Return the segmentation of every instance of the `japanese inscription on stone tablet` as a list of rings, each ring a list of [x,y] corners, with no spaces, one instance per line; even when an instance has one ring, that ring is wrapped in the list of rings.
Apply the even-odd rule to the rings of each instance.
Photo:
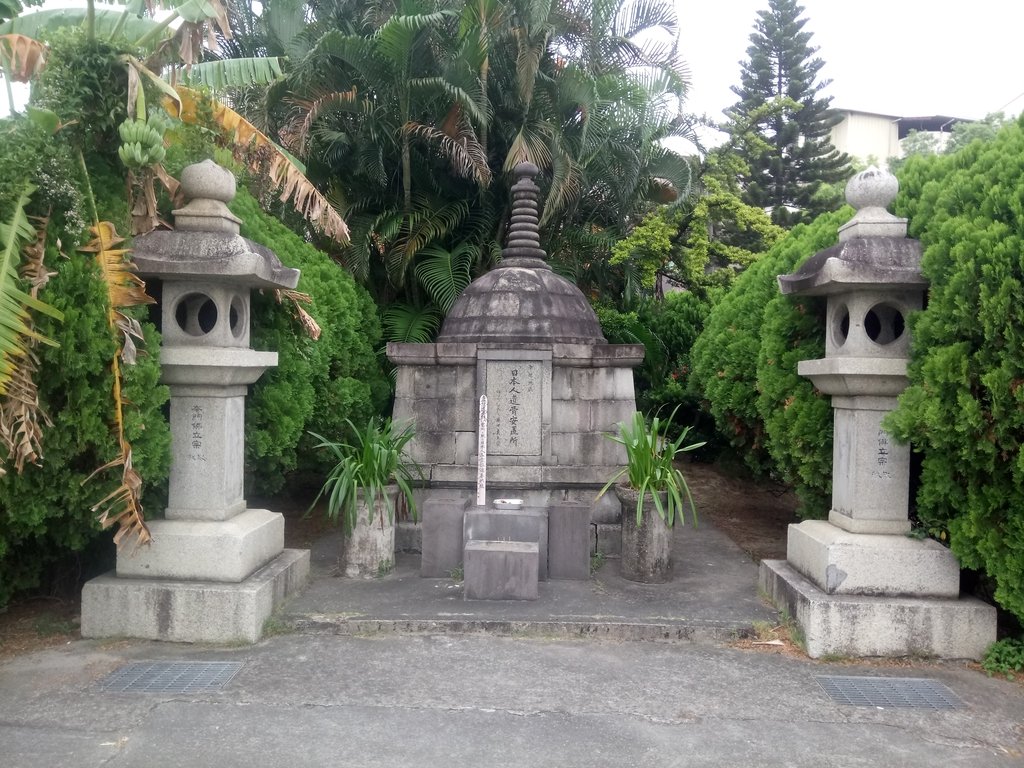
[[[488,432],[488,452],[492,455],[537,455],[541,454],[542,363],[533,361],[495,361],[487,363]]]

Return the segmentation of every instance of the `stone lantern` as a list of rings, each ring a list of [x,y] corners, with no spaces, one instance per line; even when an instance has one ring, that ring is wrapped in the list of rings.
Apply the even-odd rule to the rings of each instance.
[[[909,537],[910,449],[894,442],[882,424],[906,386],[911,341],[906,319],[911,312],[921,309],[927,283],[920,271],[921,244],[907,237],[907,222],[886,212],[899,189],[895,176],[872,167],[849,180],[846,199],[858,212],[839,232],[839,243],[814,255],[796,273],[778,277],[783,294],[827,297],[825,359],[802,361],[797,370],[833,401],[834,425],[832,505],[827,519],[790,525],[786,561],[764,561],[761,572],[762,587],[801,625],[811,657],[832,654],[855,656],[925,654],[958,658],[978,658],[995,638],[995,609],[973,598],[959,598],[959,565],[950,551],[937,542]]]
[[[238,235],[240,222],[226,207],[236,192],[232,173],[208,161],[185,168],[180,183],[189,203],[175,213],[176,230],[153,232],[135,239],[134,256],[140,275],[162,279],[161,311],[163,343],[160,359],[163,383],[169,385],[172,453],[167,506],[163,520],[150,520],[151,544],[118,551],[116,573],[90,581],[83,591],[82,636],[125,636],[186,641],[256,641],[273,607],[288,592],[302,588],[308,575],[309,551],[284,550],[284,517],[264,509],[248,509],[243,494],[244,452],[244,405],[248,387],[277,362],[277,353],[250,349],[250,290],[296,287],[300,272],[284,267],[272,252]]]

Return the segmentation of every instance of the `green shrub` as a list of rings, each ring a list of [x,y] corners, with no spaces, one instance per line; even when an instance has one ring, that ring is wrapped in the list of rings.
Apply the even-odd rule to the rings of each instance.
[[[53,426],[44,429],[43,458],[39,466],[27,466],[20,475],[11,469],[0,484],[0,608],[18,591],[36,588],[48,578],[52,564],[88,546],[98,535],[97,515],[89,509],[118,485],[120,476],[117,469],[107,470],[86,483],[90,474],[119,453],[111,428],[113,414],[111,361],[115,347],[107,326],[105,290],[91,256],[79,253],[62,260],[51,246],[47,262],[58,271],[40,297],[65,313],[63,324],[43,317],[38,324],[39,331],[60,343],[60,348],[38,347],[40,365],[37,380],[41,408],[53,421]],[[168,396],[166,388],[158,385],[158,336],[150,324],[144,324],[147,354],[140,355],[136,366],[123,366],[126,434],[133,447],[134,466],[145,481],[143,503],[148,513],[163,511],[169,455],[169,433],[161,409]]]
[[[816,297],[788,297],[781,294],[775,285],[775,294],[764,307],[756,369],[757,388],[756,407],[764,428],[765,446],[770,457],[773,475],[794,488],[800,501],[799,514],[804,517],[823,517],[828,515],[831,498],[833,417],[830,398],[819,392],[810,380],[796,373],[800,360],[820,359],[825,355],[825,299]],[[810,256],[838,242],[838,227],[849,219],[852,211],[848,208],[835,213],[824,214],[809,224],[797,227],[777,247],[782,273],[793,272]]]
[[[763,309],[778,290],[774,277],[788,270],[781,255],[783,246],[777,245],[738,277],[731,288],[711,310],[705,321],[704,329],[695,341],[691,351],[690,390],[704,402],[724,440],[733,447],[753,471],[763,473],[768,472],[769,460],[764,443],[764,427],[756,406],[757,394],[756,371]]]
[[[990,142],[973,144],[950,157],[910,159],[902,173],[898,213],[911,216],[911,234],[920,238],[925,247],[922,269],[930,284],[927,308],[908,319],[914,341],[909,372],[910,384],[889,424],[898,438],[911,441],[924,454],[916,513],[927,528],[948,529],[951,548],[965,567],[984,570],[996,582],[995,598],[1007,611],[1024,618],[1024,263],[1024,127],[1020,123],[1008,125]]]
[[[713,442],[718,437],[713,422],[700,407],[700,399],[687,387],[690,377],[692,348],[702,329],[711,305],[694,292],[670,292],[660,301],[652,301],[642,304],[637,311],[639,321],[646,325],[664,344],[666,351],[666,362],[658,380],[652,381],[649,390],[642,392],[639,401],[644,411],[652,413],[658,411],[668,412],[677,411],[678,415],[674,426],[689,426],[693,439],[707,443]],[[715,453],[715,445],[701,449],[700,456],[705,457]]]
[[[242,188],[231,205],[232,211],[243,220],[242,234],[274,251],[285,265],[302,270],[298,290],[310,294],[313,303],[304,307],[320,326],[323,334],[315,341],[303,333],[289,305],[279,305],[270,293],[253,295],[253,347],[278,351],[280,364],[267,372],[253,387],[247,403],[246,430],[246,464],[252,489],[258,493],[274,493],[282,487],[289,472],[297,470],[326,471],[326,456],[314,450],[314,441],[306,432],[335,436],[347,435],[345,419],[364,424],[385,408],[390,394],[390,384],[383,373],[376,350],[382,336],[376,307],[368,293],[356,284],[352,277],[324,254],[262,211],[256,199]]]
[[[1006,638],[992,644],[986,651],[982,661],[982,666],[990,675],[1001,674],[1012,680],[1017,673],[1024,672],[1024,639]]]
[[[663,340],[644,322],[639,317],[637,311],[623,311],[607,306],[596,306],[595,312],[606,340],[612,344],[642,344],[645,350],[644,359],[639,367],[634,370],[634,384],[638,403],[642,402],[647,392],[664,377],[669,359],[669,352]]]
[[[852,215],[849,209],[822,216],[809,225],[798,225],[736,280],[732,288],[710,312],[703,331],[693,347],[691,379],[693,390],[703,397],[724,439],[740,454],[749,468],[758,473],[769,473],[794,486],[801,497],[803,513],[810,514],[827,512],[831,473],[831,425],[830,402],[815,391],[812,384],[795,373],[798,360],[820,358],[824,353],[823,301],[805,298],[787,298],[780,294],[776,277],[794,271],[806,258],[836,242],[838,227]]]
[[[85,185],[76,157],[63,131],[50,136],[22,117],[0,121],[0,220],[7,220],[13,208],[12,192],[29,179],[38,187],[27,213],[48,218],[46,264],[54,273],[39,297],[64,313],[63,323],[38,315],[36,328],[60,347],[37,346],[39,364],[36,378],[40,410],[52,420],[52,426],[43,425],[42,457],[38,465],[27,465],[19,475],[12,466],[0,482],[0,609],[19,591],[51,586],[58,580],[57,567],[110,534],[101,534],[91,507],[117,487],[121,477],[118,469],[108,469],[87,481],[92,472],[118,455],[118,446],[111,429],[114,417],[112,362],[115,346],[107,324],[106,291],[92,255],[74,250],[87,239]],[[122,366],[126,437],[132,445],[134,466],[144,481],[142,503],[148,515],[163,511],[169,458],[169,434],[162,410],[169,394],[159,383],[159,337],[152,325],[142,322],[146,341],[134,366]],[[89,170],[99,217],[114,221],[123,235],[128,218],[123,176],[94,154]],[[141,321],[146,319],[145,308],[129,312]]]

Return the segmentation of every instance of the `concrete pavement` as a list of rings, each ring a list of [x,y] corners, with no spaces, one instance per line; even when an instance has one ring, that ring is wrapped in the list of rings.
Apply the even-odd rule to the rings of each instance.
[[[609,766],[948,766],[978,767],[1024,765],[1024,688],[954,664],[927,664],[905,669],[819,663],[708,644],[393,634],[365,637],[290,634],[275,636],[251,648],[216,649],[142,642],[80,642],[0,666],[0,762],[9,768],[68,766],[147,766],[163,768],[283,766],[558,766],[562,768]],[[894,675],[935,678],[949,686],[967,707],[959,710],[878,709],[835,704],[814,680],[819,674]],[[100,692],[97,682],[127,660],[239,660],[245,665],[222,692],[187,695]]]
[[[387,579],[359,583],[330,576],[333,551],[329,541],[314,551],[314,584],[274,625],[277,632],[255,646],[223,648],[123,640],[79,641],[0,664],[0,766],[7,768],[122,766],[235,768],[325,766],[557,767],[636,766],[667,768],[686,766],[961,766],[975,768],[1024,765],[1024,686],[982,675],[963,664],[918,662],[904,666],[820,662],[734,648],[729,639],[774,614],[755,597],[755,566],[709,525],[679,543],[687,557],[671,587],[657,588],[618,583],[615,561],[607,562],[593,581],[575,584],[548,582],[537,604],[473,603],[458,599],[456,582],[419,580],[408,561]],[[964,704],[963,709],[939,710],[860,707],[835,703],[817,683],[816,675],[928,677],[946,684]],[[140,661],[239,661],[243,667],[221,691],[189,694],[103,692],[100,681],[127,662]]]

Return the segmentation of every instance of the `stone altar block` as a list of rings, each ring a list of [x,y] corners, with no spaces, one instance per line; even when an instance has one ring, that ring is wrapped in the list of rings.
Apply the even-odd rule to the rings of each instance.
[[[460,498],[453,494],[436,494],[421,505],[421,562],[420,575],[424,578],[447,578],[463,564],[464,530],[464,516],[471,503],[470,499]]]
[[[506,541],[488,541],[468,541],[465,550],[465,568],[464,595],[466,599],[493,600],[533,600],[538,598],[538,545],[534,542]]]
[[[538,547],[538,580],[545,581],[548,577],[548,518],[547,509],[538,507],[523,507],[519,509],[496,509],[484,507],[468,507],[464,519],[464,547],[475,541],[510,541],[535,543]]]

